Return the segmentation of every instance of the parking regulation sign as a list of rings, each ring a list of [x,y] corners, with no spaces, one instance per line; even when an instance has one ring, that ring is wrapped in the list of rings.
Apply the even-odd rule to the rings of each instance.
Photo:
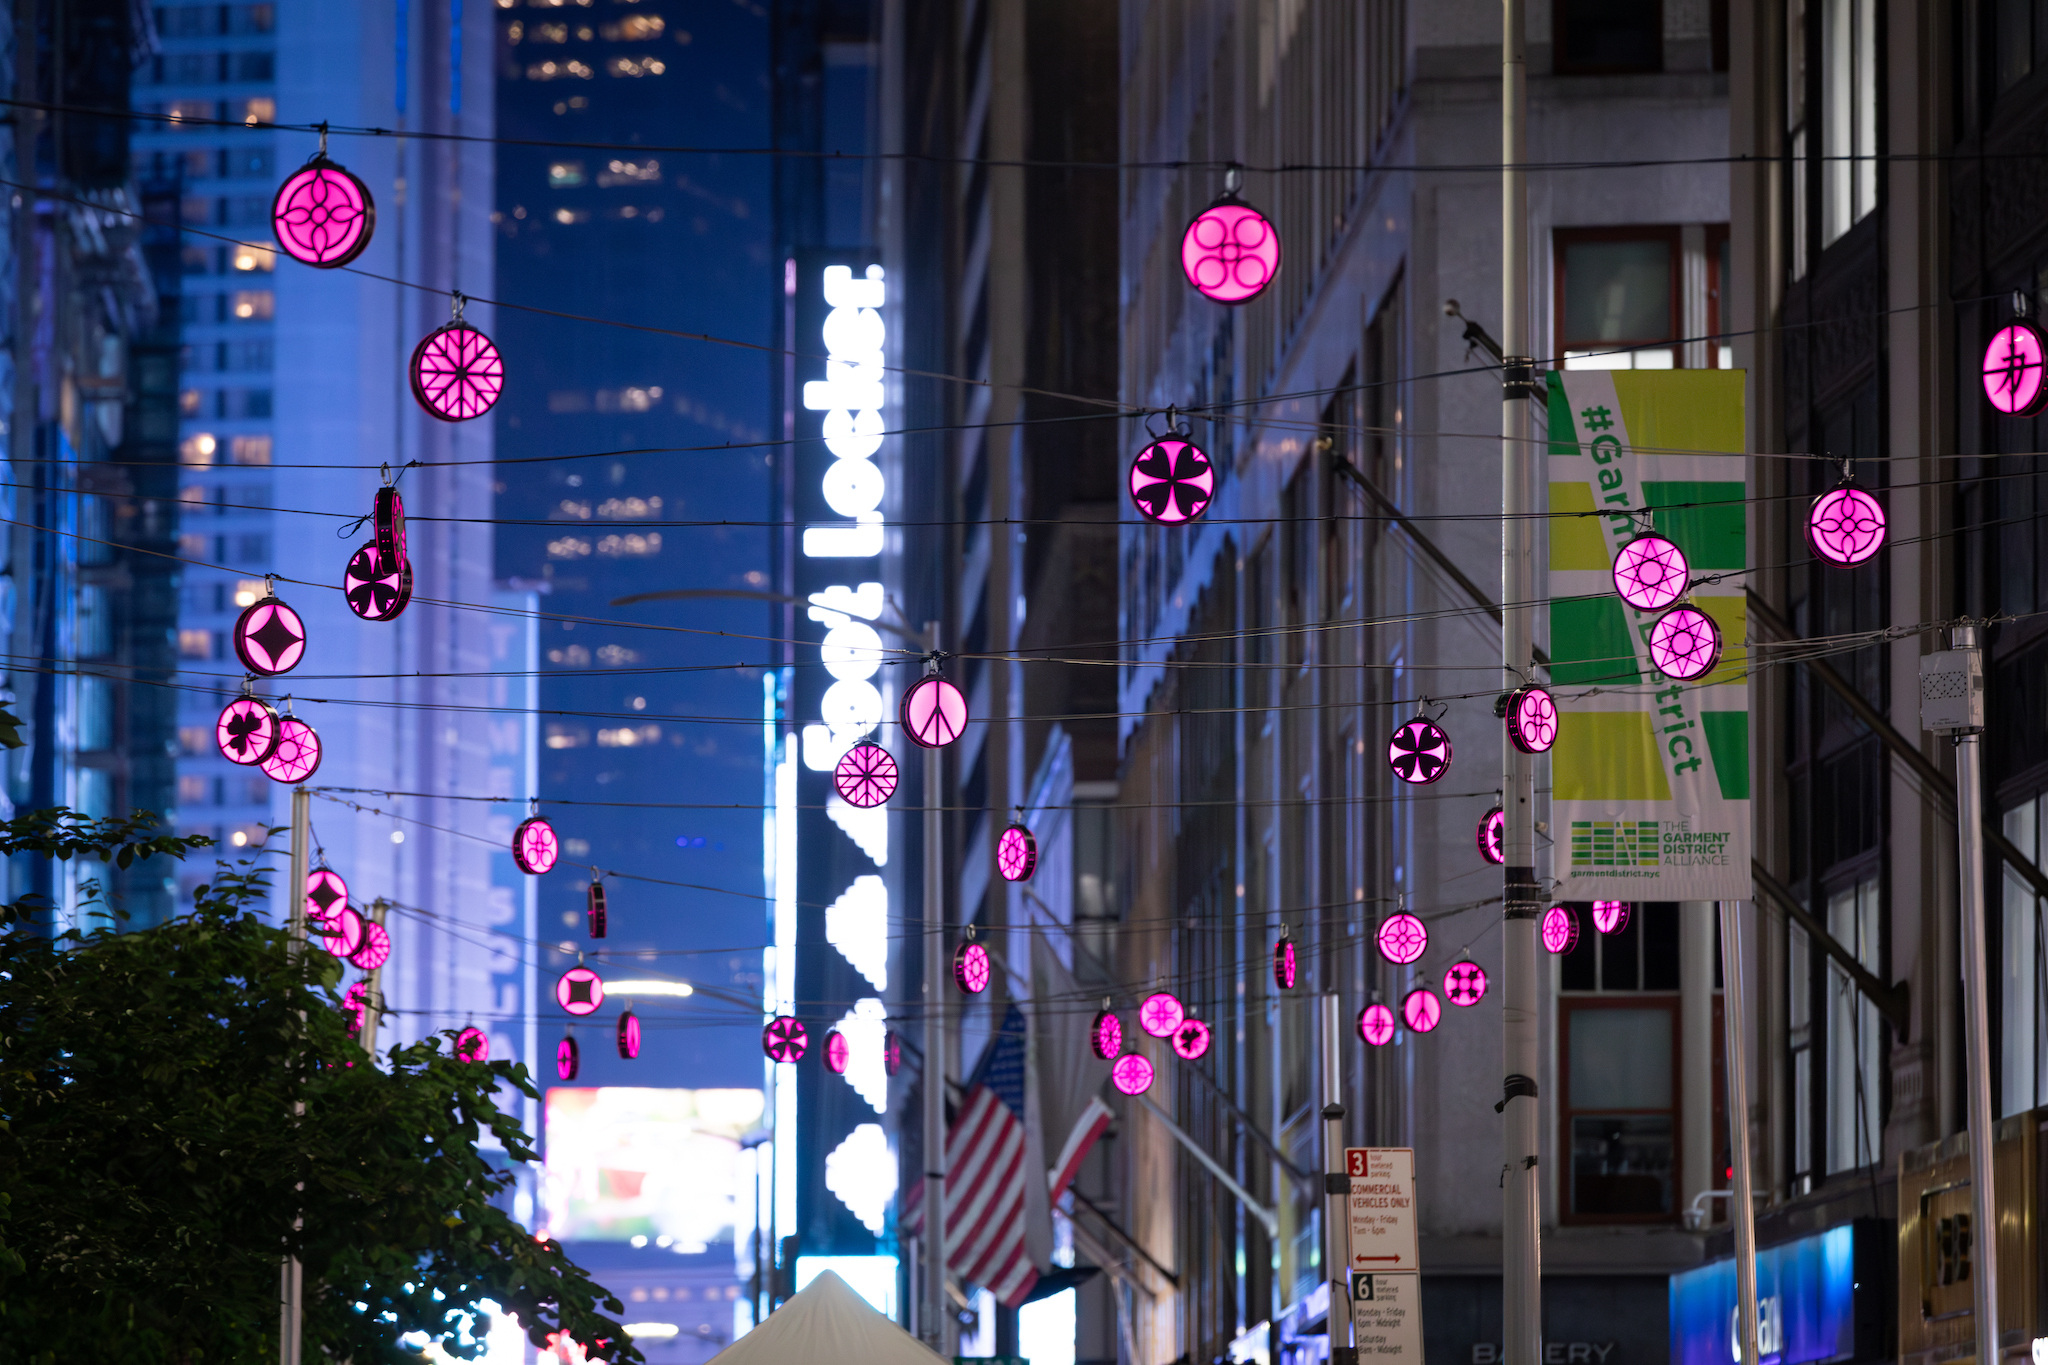
[[[1349,1267],[1354,1272],[1419,1272],[1416,1203],[1413,1149],[1400,1148],[1346,1148]]]

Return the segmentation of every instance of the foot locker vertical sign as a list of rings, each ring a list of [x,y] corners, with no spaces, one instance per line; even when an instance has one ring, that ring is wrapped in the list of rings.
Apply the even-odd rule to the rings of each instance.
[[[1413,1149],[1346,1148],[1348,1247],[1354,1337],[1362,1365],[1423,1365],[1416,1196]]]

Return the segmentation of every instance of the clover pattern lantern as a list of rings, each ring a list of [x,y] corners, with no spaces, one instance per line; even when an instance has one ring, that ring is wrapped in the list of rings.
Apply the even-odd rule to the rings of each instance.
[[[361,179],[323,156],[317,156],[285,180],[274,197],[271,212],[274,235],[281,248],[296,261],[321,269],[337,269],[355,260],[369,244],[375,224],[374,200]]]
[[[906,691],[899,708],[902,727],[915,744],[925,748],[940,748],[955,742],[963,732],[968,719],[966,699],[957,686],[939,675],[924,677]]]
[[[559,1005],[569,1014],[580,1017],[593,1013],[602,1006],[605,998],[604,982],[596,972],[580,964],[563,973],[555,986],[555,995]]]
[[[833,774],[834,787],[839,796],[850,805],[862,809],[871,809],[885,804],[896,791],[899,781],[899,768],[893,756],[879,744],[870,739],[863,739],[850,746],[837,762]]]
[[[525,819],[515,830],[512,842],[512,852],[516,863],[520,870],[530,875],[546,874],[557,862],[560,852],[559,840],[550,823],[543,817],[536,815]]]
[[[1400,724],[1389,741],[1387,755],[1390,768],[1399,780],[1412,785],[1424,785],[1435,782],[1447,772],[1452,759],[1452,744],[1446,732],[1433,722],[1423,717],[1416,717]]]
[[[1488,984],[1487,974],[1479,964],[1467,960],[1455,963],[1446,969],[1443,979],[1443,997],[1453,1006],[1467,1008],[1477,1005],[1485,996]]]
[[[826,1069],[836,1075],[844,1075],[850,1060],[850,1047],[844,1034],[836,1028],[828,1032],[824,1040],[823,1049],[823,1058]]]
[[[998,869],[1004,880],[1015,883],[1028,881],[1034,873],[1038,859],[1038,849],[1034,834],[1020,822],[1007,826],[999,837],[997,853]]]
[[[555,1058],[558,1078],[564,1081],[572,1081],[576,1079],[580,1068],[580,1050],[574,1038],[566,1035],[558,1041]]]
[[[303,660],[307,641],[305,625],[297,612],[275,597],[266,597],[244,609],[233,626],[232,641],[238,658],[249,673],[267,677],[289,672]]]
[[[1569,953],[1576,947],[1579,935],[1579,926],[1576,914],[1569,906],[1560,904],[1551,907],[1542,918],[1539,930],[1542,947],[1554,956]]]
[[[410,600],[412,592],[412,570],[409,563],[393,564],[378,554],[375,541],[364,543],[353,553],[344,571],[344,598],[350,610],[361,619],[372,621],[391,621],[401,614]]]
[[[1212,1032],[1206,1022],[1188,1017],[1171,1036],[1171,1045],[1176,1055],[1186,1061],[1195,1061],[1206,1054],[1212,1042]]]
[[[320,765],[323,751],[321,741],[311,725],[294,717],[287,716],[280,719],[278,741],[272,754],[260,766],[260,770],[271,780],[288,785],[303,783],[316,773]]]
[[[1186,1015],[1182,1002],[1169,992],[1157,992],[1143,999],[1139,1007],[1139,1023],[1144,1032],[1155,1038],[1167,1038],[1185,1021]]]
[[[417,346],[408,365],[415,400],[429,415],[446,422],[466,421],[484,414],[500,399],[504,383],[504,365],[498,349],[483,332],[460,322],[450,322],[427,335]]]
[[[1291,937],[1284,936],[1275,942],[1273,954],[1273,970],[1276,987],[1283,991],[1293,989],[1298,981],[1299,971],[1299,961],[1296,947]]]
[[[1527,754],[1539,754],[1551,750],[1557,738],[1559,714],[1552,694],[1537,685],[1517,689],[1510,694],[1506,719],[1508,736],[1516,749]]]
[[[1659,611],[1679,600],[1689,588],[1690,572],[1686,556],[1674,542],[1658,535],[1640,535],[1623,545],[1614,562],[1612,576],[1616,590],[1626,604],[1640,611]]]
[[[232,700],[218,716],[216,731],[217,746],[224,757],[240,766],[258,766],[271,757],[279,743],[279,715],[270,705],[259,698],[244,696]]]
[[[1475,829],[1475,842],[1484,860],[1495,865],[1505,865],[1505,821],[1503,807],[1495,806],[1489,810]]]
[[[388,933],[383,926],[374,921],[366,920],[363,926],[362,939],[355,951],[349,954],[347,960],[354,966],[363,971],[375,971],[388,961],[391,953],[391,941]]]
[[[622,1060],[634,1060],[640,1055],[642,1033],[641,1022],[629,1008],[622,1013],[617,1023],[616,1036],[618,1055]]]
[[[1137,1052],[1118,1057],[1112,1068],[1112,1081],[1121,1094],[1135,1096],[1145,1093],[1151,1087],[1155,1074],[1153,1065],[1147,1057]]]
[[[1232,197],[1227,197],[1199,213],[1185,231],[1182,246],[1183,275],[1196,290],[1213,301],[1232,305],[1248,302],[1262,292],[1276,275],[1280,260],[1279,234],[1262,212]]]
[[[1652,627],[1649,640],[1651,662],[1658,672],[1673,680],[1690,681],[1704,676],[1713,670],[1720,657],[1721,639],[1718,627],[1709,615],[1692,606],[1679,606],[1659,617]]]
[[[1398,965],[1408,965],[1420,959],[1428,948],[1428,931],[1422,920],[1413,914],[1403,911],[1387,917],[1380,925],[1376,934],[1376,943],[1381,954],[1388,962]]]
[[[1404,997],[1402,1004],[1402,1017],[1411,1031],[1419,1034],[1433,1031],[1442,1019],[1442,1004],[1436,995],[1425,987],[1413,990]]]
[[[1383,1047],[1393,1040],[1397,1026],[1393,1011],[1384,1003],[1372,1003],[1363,1008],[1357,1017],[1357,1030],[1362,1040],[1372,1047]]]
[[[333,917],[338,907],[347,905],[348,890],[345,880],[330,869],[320,866],[307,873],[304,886],[304,904],[306,917],[316,925],[323,925]]]
[[[1835,566],[1849,567],[1865,563],[1883,547],[1887,532],[1887,520],[1881,507],[1872,495],[1852,485],[1843,485],[1823,494],[1812,504],[1806,526],[1807,541],[1816,557]]]
[[[808,1031],[800,1021],[790,1016],[778,1016],[765,1025],[762,1034],[762,1044],[765,1055],[773,1062],[791,1064],[800,1060],[808,1046]]]
[[[1608,900],[1592,902],[1591,916],[1597,932],[1603,935],[1619,934],[1626,928],[1630,917],[1630,906],[1627,902]]]
[[[352,908],[345,905],[322,926],[322,945],[330,955],[343,959],[351,958],[362,946],[368,921]]]
[[[1123,1030],[1119,1017],[1107,1008],[1098,1011],[1091,1025],[1090,1034],[1091,1048],[1097,1057],[1105,1060],[1114,1059],[1122,1052]]]
[[[2044,384],[2044,355],[2048,349],[2041,332],[2028,322],[2014,321],[1999,330],[1987,345],[1982,364],[1983,387],[1988,400],[1999,413],[2012,417],[2030,417],[2040,410],[2048,396],[2048,384]]]
[[[1215,495],[1216,477],[1212,461],[1199,447],[1183,439],[1170,437],[1147,444],[1134,459],[1128,472],[1128,491],[1133,506],[1146,521],[1162,525],[1182,525],[1199,519]]]
[[[454,1046],[455,1059],[468,1063],[480,1063],[488,1061],[490,1053],[488,1034],[473,1026],[467,1026],[458,1032]]]
[[[991,958],[985,947],[977,942],[963,942],[956,948],[952,965],[953,975],[957,988],[967,994],[979,994],[987,990],[992,976]]]

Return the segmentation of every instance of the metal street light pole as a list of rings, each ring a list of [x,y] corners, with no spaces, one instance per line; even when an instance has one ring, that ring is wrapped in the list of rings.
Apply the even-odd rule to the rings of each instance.
[[[1738,1301],[1737,1343],[1744,1365],[1760,1362],[1754,1211],[1751,1189],[1745,1026],[1747,1016],[1740,901],[1722,901],[1718,906],[1721,923],[1726,1107],[1730,1130],[1732,1177],[1731,1223],[1734,1228]]]
[[[945,1085],[947,1061],[944,978],[942,758],[939,748],[924,750],[924,930],[923,988],[925,1025],[922,1088],[922,1144],[925,1170],[923,1208],[924,1315],[920,1327],[924,1342],[942,1357],[952,1355],[947,1292],[945,1181]],[[925,633],[927,648],[935,653],[940,645],[939,622],[926,622]]]
[[[1326,1194],[1325,1209],[1325,1262],[1329,1287],[1328,1334],[1330,1365],[1357,1365],[1359,1352],[1353,1342],[1351,1301],[1349,1294],[1349,1184],[1344,1133],[1345,1106],[1342,1101],[1343,1035],[1341,997],[1334,991],[1322,996],[1322,1084],[1324,1103]]]

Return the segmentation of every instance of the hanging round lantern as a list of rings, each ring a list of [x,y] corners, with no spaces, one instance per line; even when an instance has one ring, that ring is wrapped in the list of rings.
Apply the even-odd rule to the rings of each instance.
[[[997,852],[998,869],[1004,880],[1015,883],[1028,881],[1034,873],[1038,859],[1038,850],[1035,838],[1030,830],[1020,822],[1012,822],[999,836]]]
[[[1282,991],[1292,990],[1298,981],[1299,963],[1295,944],[1283,929],[1283,933],[1273,947],[1273,971],[1276,987]]]
[[[968,717],[966,700],[958,687],[935,672],[921,679],[905,692],[899,710],[899,719],[906,734],[918,745],[925,748],[940,748],[955,742],[964,730]]]
[[[1678,681],[1690,681],[1704,676],[1713,670],[1720,657],[1721,641],[1719,628],[1710,616],[1692,605],[1675,607],[1660,616],[1652,626],[1649,639],[1650,656],[1653,666],[1666,677]]]
[[[799,1020],[788,1016],[778,1016],[765,1026],[762,1033],[762,1044],[764,1052],[771,1061],[778,1063],[794,1063],[800,1060],[808,1047],[808,1031]]]
[[[1488,984],[1487,974],[1478,964],[1468,960],[1455,963],[1446,969],[1443,979],[1444,998],[1453,1006],[1467,1008],[1477,1005],[1485,996]]]
[[[341,1010],[347,1020],[346,1031],[349,1038],[356,1039],[360,1036],[367,1012],[369,999],[368,982],[359,980],[351,985],[344,994]]]
[[[618,1018],[616,1034],[618,1056],[624,1060],[635,1060],[640,1053],[642,1032],[640,1020],[629,1008]]]
[[[1384,959],[1396,965],[1408,965],[1420,959],[1428,948],[1428,931],[1422,920],[1411,913],[1401,911],[1384,919],[1376,932],[1377,946]]]
[[[1412,785],[1424,785],[1435,782],[1447,771],[1452,759],[1452,745],[1447,733],[1431,720],[1419,715],[1398,726],[1389,742],[1387,754],[1389,764],[1397,779]]]
[[[395,486],[381,486],[376,494],[373,509],[374,543],[383,562],[405,565],[408,561],[404,508],[402,498]]]
[[[457,1060],[467,1063],[480,1063],[488,1061],[490,1052],[488,1035],[474,1026],[467,1026],[458,1032],[454,1043],[453,1054]]]
[[[902,1044],[897,1034],[892,1030],[885,1034],[883,1049],[883,1063],[886,1076],[894,1077],[900,1072],[902,1065]]]
[[[322,864],[309,872],[304,883],[304,911],[308,920],[316,925],[323,925],[332,918],[338,907],[347,905],[348,891],[345,879]]]
[[[522,821],[515,831],[512,842],[512,853],[516,864],[522,872],[532,875],[544,875],[556,864],[560,851],[559,840],[550,823],[542,816],[535,814]]]
[[[1265,289],[1276,274],[1281,259],[1278,232],[1261,212],[1237,198],[1233,189],[1196,216],[1184,232],[1181,253],[1184,274],[1190,285],[1211,301],[1233,305],[1249,302]]]
[[[1153,1066],[1149,1059],[1138,1053],[1130,1053],[1117,1058],[1112,1068],[1112,1081],[1121,1093],[1128,1096],[1139,1096],[1151,1087],[1155,1075]]]
[[[271,757],[278,746],[280,716],[267,702],[252,696],[241,696],[231,701],[219,715],[216,728],[217,746],[224,757],[240,766],[258,766]]]
[[[1608,900],[1592,902],[1591,916],[1596,931],[1603,935],[1617,934],[1625,930],[1630,918],[1630,907],[1628,902]]]
[[[319,768],[323,751],[318,735],[308,723],[291,716],[280,717],[278,741],[273,753],[260,766],[260,770],[272,780],[287,785],[296,785],[309,780]]]
[[[1495,806],[1489,810],[1476,827],[1475,840],[1478,849],[1486,861],[1495,865],[1505,865],[1505,821],[1503,807]]]
[[[608,915],[607,894],[601,881],[593,880],[587,891],[586,915],[589,938],[602,939],[608,935]]]
[[[605,996],[604,982],[596,972],[579,964],[561,975],[555,988],[555,995],[559,1005],[569,1014],[580,1017],[593,1013],[602,1006]]]
[[[498,349],[484,333],[460,321],[458,304],[458,318],[424,337],[413,353],[408,367],[413,395],[420,406],[431,416],[450,423],[472,419],[486,413],[502,395],[505,369]]]
[[[272,594],[255,602],[241,612],[232,630],[232,640],[236,655],[248,672],[264,678],[290,672],[303,660],[307,641],[304,624],[298,613]]]
[[[1172,1034],[1171,1045],[1176,1055],[1186,1061],[1195,1061],[1206,1054],[1212,1043],[1212,1029],[1203,1021],[1191,1017],[1184,1020],[1180,1027]]]
[[[1386,1004],[1372,1003],[1363,1008],[1357,1017],[1357,1030],[1362,1040],[1372,1047],[1384,1047],[1393,1039],[1397,1027],[1394,1013]]]
[[[1436,995],[1424,986],[1411,991],[1404,997],[1402,1005],[1402,1017],[1411,1031],[1419,1034],[1433,1031],[1442,1019],[1442,1004]]]
[[[379,555],[374,540],[358,548],[351,557],[345,569],[343,586],[345,600],[351,611],[363,620],[386,621],[395,619],[409,603],[412,590],[412,571],[409,563],[394,566]]]
[[[1156,992],[1141,1002],[1139,1009],[1139,1023],[1144,1032],[1155,1038],[1167,1038],[1178,1029],[1186,1017],[1184,1007],[1177,997],[1167,992]]]
[[[372,920],[364,920],[361,942],[355,951],[347,955],[347,960],[354,966],[363,971],[375,971],[387,962],[391,952],[391,941],[388,933],[384,927]]]
[[[1119,1018],[1105,1006],[1096,1015],[1091,1025],[1090,1036],[1091,1049],[1098,1058],[1108,1060],[1116,1058],[1122,1052],[1123,1030]]]
[[[324,144],[321,151],[285,180],[274,197],[270,215],[275,239],[290,258],[316,268],[333,269],[348,265],[366,249],[374,232],[375,210],[371,193],[361,179],[325,156]]]
[[[870,739],[862,739],[849,747],[835,766],[833,774],[834,787],[841,799],[856,808],[871,809],[885,804],[897,789],[899,778],[898,766],[892,755],[878,743]]]
[[[826,1034],[823,1046],[823,1058],[826,1069],[834,1075],[844,1075],[850,1060],[850,1047],[844,1034],[835,1027]]]
[[[1551,750],[1556,740],[1559,722],[1559,714],[1553,696],[1541,686],[1525,686],[1510,693],[1507,702],[1506,718],[1507,734],[1516,749],[1525,754],[1539,754]]]
[[[1811,506],[1806,524],[1806,540],[1815,556],[1825,562],[1842,567],[1856,566],[1870,560],[1883,546],[1887,533],[1887,521],[1883,509],[1872,495],[1848,482],[1819,496]]]
[[[1988,402],[2002,415],[2019,418],[2033,417],[2048,400],[2048,384],[2044,384],[2044,355],[2048,355],[2048,346],[2039,330],[2024,320],[2013,320],[1996,332],[1983,353],[1982,382]]]
[[[1558,904],[1551,907],[1544,915],[1539,928],[1542,945],[1546,951],[1554,955],[1567,954],[1575,949],[1579,936],[1579,924],[1575,913],[1568,905]]]
[[[321,930],[323,946],[330,955],[344,959],[352,957],[362,946],[368,921],[351,907],[344,905],[338,912],[331,916]]]
[[[958,989],[967,994],[980,994],[988,989],[992,976],[991,958],[984,947],[970,939],[959,944],[953,956],[952,965],[953,978]]]
[[[1688,559],[1674,542],[1653,534],[1642,534],[1623,545],[1613,564],[1612,575],[1616,590],[1626,604],[1640,611],[1659,611],[1679,600],[1691,586]]]
[[[1132,504],[1144,520],[1159,525],[1181,525],[1200,519],[1216,492],[1216,474],[1211,457],[1183,436],[1173,435],[1149,443],[1135,457],[1129,469],[1127,487]]]
[[[580,1066],[580,1052],[577,1044],[572,1036],[565,1035],[557,1044],[556,1055],[556,1063],[558,1078],[564,1081],[576,1080]]]

